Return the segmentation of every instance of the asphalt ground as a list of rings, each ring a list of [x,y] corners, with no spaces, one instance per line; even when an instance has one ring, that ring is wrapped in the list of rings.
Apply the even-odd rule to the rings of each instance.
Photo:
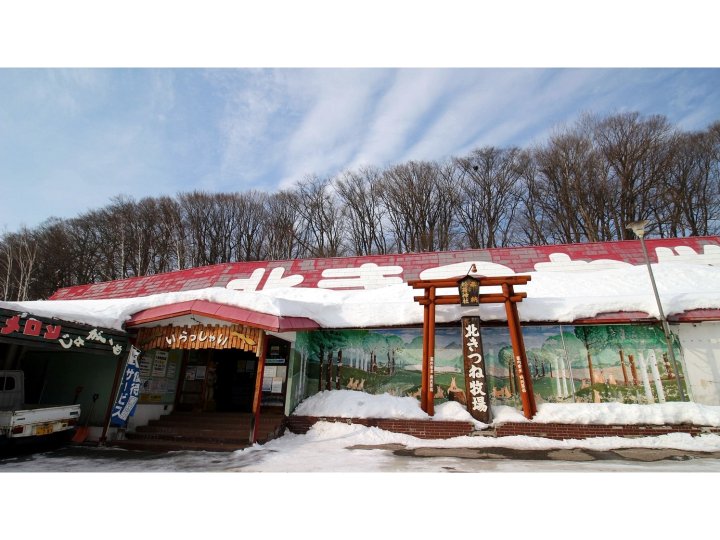
[[[619,460],[641,462],[652,462],[668,460],[673,461],[685,461],[695,459],[720,459],[720,452],[704,452],[657,448],[653,449],[631,448],[600,451],[598,450],[574,449],[525,450],[500,447],[472,448],[440,448],[426,447],[409,449],[402,445],[391,444],[387,445],[355,445],[349,449],[362,450],[380,449],[391,451],[394,455],[406,457],[427,458],[446,457],[464,459],[503,460],[551,460],[584,462],[602,460]]]

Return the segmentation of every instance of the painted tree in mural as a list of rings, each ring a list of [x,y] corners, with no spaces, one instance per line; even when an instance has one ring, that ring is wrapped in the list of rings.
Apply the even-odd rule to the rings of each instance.
[[[514,353],[512,347],[508,345],[501,348],[498,352],[498,358],[500,365],[505,366],[507,369],[510,393],[514,395],[516,391],[514,364]]]
[[[614,337],[608,331],[608,326],[599,326],[576,326],[574,330],[575,335],[583,344],[585,348],[589,374],[590,387],[596,383],[603,383],[604,381],[601,373],[595,373],[593,366],[593,354],[598,353],[610,345]]]
[[[331,389],[332,372],[338,352],[342,350],[346,344],[346,333],[342,331],[309,332],[306,348],[307,347],[308,356],[312,359],[316,359],[319,363],[318,384],[318,390]]]
[[[621,336],[621,344],[624,351],[626,351],[633,385],[642,387],[645,400],[649,402],[659,401],[664,402],[666,398],[673,399],[679,398],[678,384],[682,384],[669,361],[664,334],[659,326],[638,326],[624,325],[618,329]],[[679,350],[676,346],[676,357],[679,357]]]
[[[549,336],[544,342],[541,348],[546,358],[552,369],[549,377],[555,381],[554,393],[560,399],[564,399],[575,395],[575,387],[572,374],[572,369],[570,359],[571,353],[565,348],[569,345],[572,352],[574,344],[575,356],[580,356],[578,353],[582,347],[577,339],[574,335],[567,333],[562,333]]]
[[[398,336],[393,334],[389,334],[385,336],[386,341],[386,345],[388,364],[388,374],[391,375],[395,374],[396,370],[396,354],[404,348],[404,341]]]

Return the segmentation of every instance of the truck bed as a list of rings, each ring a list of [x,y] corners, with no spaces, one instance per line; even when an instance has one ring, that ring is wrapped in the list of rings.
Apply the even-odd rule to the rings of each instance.
[[[57,406],[41,405],[24,405],[20,409],[0,411],[0,431],[4,436],[14,438],[18,437],[41,436],[67,430],[74,429],[80,416],[80,405],[61,405]]]

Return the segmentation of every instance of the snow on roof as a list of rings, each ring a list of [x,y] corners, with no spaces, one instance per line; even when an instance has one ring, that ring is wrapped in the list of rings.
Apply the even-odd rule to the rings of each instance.
[[[120,329],[134,314],[146,309],[193,300],[205,300],[277,316],[306,317],[327,328],[354,328],[415,325],[423,323],[423,309],[413,298],[420,293],[405,283],[376,289],[362,290],[339,290],[291,287],[253,291],[238,291],[218,287],[158,294],[143,297],[94,300],[62,300],[15,302],[0,302],[1,308],[110,328]],[[525,322],[570,322],[611,312],[644,312],[653,317],[659,316],[646,266],[627,266],[621,268],[582,272],[528,272],[532,279],[526,286],[516,286],[516,291],[525,291],[528,297],[518,305],[521,320]],[[664,311],[667,316],[697,309],[720,309],[720,267],[677,262],[652,265]],[[499,304],[486,304],[473,309],[457,306],[437,306],[436,322],[454,322],[464,315],[479,315],[484,321],[505,321],[505,307]]]

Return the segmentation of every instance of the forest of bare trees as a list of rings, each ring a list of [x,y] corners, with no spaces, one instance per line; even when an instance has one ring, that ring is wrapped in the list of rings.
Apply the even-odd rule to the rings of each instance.
[[[558,131],[530,149],[486,147],[441,162],[411,161],[382,168],[367,167],[343,172],[334,177],[306,176],[289,189],[276,192],[205,193],[197,191],[137,200],[116,195],[106,207],[64,220],[52,218],[35,228],[25,228],[0,235],[0,297],[6,300],[46,299],[59,287],[145,275],[225,262],[436,251],[456,249],[605,241],[631,238],[624,225],[643,218],[652,221],[651,234],[662,238],[720,234],[720,120],[699,132],[685,132],[671,125],[665,117],[623,113],[604,117],[584,116],[574,124]]]

